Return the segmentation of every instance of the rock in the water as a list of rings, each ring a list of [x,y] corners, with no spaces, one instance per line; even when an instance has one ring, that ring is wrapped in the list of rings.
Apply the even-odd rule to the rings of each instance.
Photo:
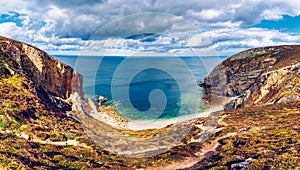
[[[102,107],[102,103],[106,102],[109,100],[103,96],[99,96],[98,103],[99,108],[101,105]]]

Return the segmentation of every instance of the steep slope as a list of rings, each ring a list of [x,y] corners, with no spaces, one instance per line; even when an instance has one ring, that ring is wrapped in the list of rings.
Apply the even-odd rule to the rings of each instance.
[[[59,109],[70,110],[70,105],[66,104],[63,100],[68,98],[72,93],[77,92],[83,97],[82,86],[82,77],[69,66],[65,64],[60,62],[41,50],[27,44],[3,37],[0,36],[0,59],[2,62],[2,69],[4,69],[8,66],[10,66],[12,70],[6,70],[10,74],[18,73],[26,77],[29,81],[37,95],[43,100],[41,101],[54,109],[58,107]]]
[[[95,145],[93,141],[84,133],[83,128],[79,121],[73,116],[70,117],[67,111],[71,111],[71,104],[65,100],[73,93],[76,92],[82,96],[82,77],[70,67],[62,63],[38,49],[27,44],[2,37],[0,37],[0,169],[82,169],[102,167],[113,167],[118,169],[122,163],[118,163],[110,164],[107,160],[114,157]]]
[[[161,156],[161,160],[155,157],[147,158],[132,158],[122,157],[104,150],[96,144],[87,134],[78,118],[81,108],[72,110],[76,104],[71,105],[70,101],[75,102],[79,100],[83,106],[82,110],[88,113],[93,113],[91,105],[82,99],[81,76],[68,66],[56,60],[42,51],[27,44],[2,37],[0,37],[0,148],[0,169],[87,169],[91,168],[112,169],[134,169],[142,167],[150,166],[158,162],[164,162],[177,159],[176,155],[171,156],[171,151]],[[164,129],[160,129],[140,131],[123,130],[115,129],[98,121],[97,124],[90,124],[90,126],[97,125],[94,130],[103,129],[109,129],[120,135],[128,134],[137,138],[145,139],[157,136],[162,132],[166,133],[173,128],[181,128],[181,125],[173,126]],[[81,121],[91,121],[91,117],[87,114],[84,114],[85,119]],[[76,96],[81,99],[74,101],[70,100],[70,96]],[[108,145],[114,145],[105,139],[104,143]],[[112,112],[112,107],[103,108]],[[104,137],[111,138],[105,132]],[[184,149],[186,155],[190,150]],[[172,140],[170,133],[167,137]],[[177,149],[179,154],[183,151]],[[198,128],[194,131],[199,132]]]
[[[300,120],[300,102],[290,102],[288,103],[280,103],[262,106],[254,106],[245,108],[228,110],[218,113],[223,116],[221,123],[219,126],[222,130],[215,133],[207,143],[209,143],[217,140],[218,148],[213,152],[207,153],[204,158],[200,156],[197,163],[187,169],[191,170],[198,169],[282,169],[288,169],[292,170],[300,168],[300,142],[300,126],[297,120]],[[227,136],[227,134],[237,133],[234,135]]]
[[[299,146],[300,132],[299,123],[296,121],[300,119],[300,74],[300,46],[279,46],[275,47],[269,47],[252,49],[238,53],[229,58],[220,64],[211,72],[202,85],[206,90],[206,96],[203,98],[214,104],[220,104],[226,98],[235,98],[225,106],[226,110],[215,114],[222,116],[219,126],[221,130],[216,132],[209,140],[208,143],[217,141],[218,146],[215,151],[208,153],[199,158],[198,162],[185,169],[299,169],[300,161],[299,156],[300,144]]]
[[[205,82],[201,85],[206,88],[206,94],[205,99],[209,100],[212,104],[218,104],[223,97],[235,97],[237,98],[226,106],[227,109],[234,108],[248,107],[248,106],[278,103],[285,101],[289,101],[300,100],[299,91],[300,93],[299,84],[300,62],[300,46],[279,46],[277,47],[272,47],[256,48],[241,52],[229,58],[217,66],[213,70],[205,80]],[[291,88],[291,90],[286,90]]]
[[[226,106],[230,108],[240,108],[211,114],[208,118],[203,118],[180,124],[171,125],[163,129],[135,131],[115,129],[98,121],[95,127],[95,131],[99,129],[109,129],[122,136],[131,136],[141,139],[146,139],[166,133],[168,141],[172,142],[172,135],[170,129],[186,126],[192,126],[190,132],[185,136],[180,145],[173,148],[164,153],[148,158],[132,158],[122,157],[104,150],[95,144],[83,129],[82,125],[76,117],[80,109],[71,113],[71,105],[66,99],[76,92],[79,96],[83,96],[81,88],[82,77],[68,66],[56,60],[42,51],[24,43],[1,37],[0,48],[0,168],[17,169],[130,169],[147,168],[162,169],[170,163],[172,168],[176,168],[179,163],[181,168],[197,169],[228,169],[232,168],[275,169],[299,169],[300,133],[299,123],[295,120],[300,120],[299,87],[299,46],[291,46],[269,47],[249,50],[238,54],[225,61],[214,69],[203,85],[206,89],[207,94],[206,98],[215,103],[220,102],[222,98],[237,96],[236,100]],[[91,113],[91,104],[82,110]],[[87,119],[81,121],[90,121],[91,117],[87,115]],[[106,145],[115,145],[105,140]],[[103,137],[111,138],[105,132]],[[83,101],[83,106],[89,104]],[[108,109],[113,112],[112,108],[101,108]],[[211,131],[210,127],[216,127]]]

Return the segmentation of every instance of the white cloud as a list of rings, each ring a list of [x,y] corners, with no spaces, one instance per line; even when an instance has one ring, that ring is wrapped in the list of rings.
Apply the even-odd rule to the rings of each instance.
[[[291,35],[287,33],[283,33],[276,30],[271,30],[259,28],[255,28],[243,29],[239,28],[237,29],[222,29],[213,31],[205,32],[202,36],[206,37],[212,42],[210,47],[214,47],[216,51],[220,51],[220,55],[224,55],[236,53],[238,50],[251,48],[263,46],[270,46],[286,44],[291,44],[300,43],[300,35]]]
[[[0,26],[1,30],[0,28],[0,33],[1,35],[5,35],[11,37],[15,34],[14,33],[18,32],[17,31],[16,23],[12,22],[4,22],[6,23],[1,23]]]
[[[281,10],[277,8],[276,9],[272,8],[274,9],[266,10],[262,13],[263,18],[267,20],[278,20],[283,18]]]
[[[210,9],[205,9],[201,11],[198,11],[190,10],[186,13],[189,15],[199,19],[202,20],[206,21],[207,20],[211,20],[216,19],[221,16],[225,14],[224,13],[222,10]]]

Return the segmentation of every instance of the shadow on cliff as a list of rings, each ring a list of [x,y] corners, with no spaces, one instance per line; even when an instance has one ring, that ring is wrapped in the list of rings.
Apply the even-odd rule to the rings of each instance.
[[[71,109],[71,105],[63,101],[56,98],[56,97],[60,97],[55,94],[48,91],[46,91],[45,87],[42,86],[44,85],[40,85],[36,82],[36,79],[34,75],[35,73],[42,74],[37,68],[34,63],[30,60],[28,56],[24,54],[21,54],[21,61],[23,64],[23,66],[26,65],[26,67],[22,67],[26,77],[33,82],[33,86],[35,86],[35,88],[37,96],[41,99],[41,103],[45,105],[47,110],[52,111],[58,112],[59,111],[70,111]],[[55,80],[51,80],[49,81],[53,81]]]
[[[31,85],[34,89],[33,91],[39,98],[41,103],[44,104],[47,110],[57,112],[67,111],[71,110],[71,105],[63,100],[67,99],[74,92],[76,91],[83,96],[81,85],[82,83],[82,77],[77,73],[69,66],[62,63],[50,56],[46,53],[32,46],[16,41],[4,37],[0,37],[0,59],[7,61],[12,68],[17,72],[25,76],[29,81]],[[73,85],[77,86],[74,89]]]

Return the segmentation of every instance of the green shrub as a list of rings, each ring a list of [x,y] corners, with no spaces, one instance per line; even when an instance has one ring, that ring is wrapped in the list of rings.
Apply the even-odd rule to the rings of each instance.
[[[15,130],[19,129],[21,127],[20,123],[15,120],[13,120],[12,123],[12,128]]]
[[[0,130],[5,131],[7,127],[8,121],[8,120],[5,116],[1,116],[3,117],[0,117]]]
[[[4,109],[0,109],[0,115],[4,115],[6,111]]]
[[[22,84],[22,79],[16,74],[13,76],[2,80],[4,81],[4,82],[13,86],[18,89],[20,89]]]
[[[2,67],[6,68],[7,64],[8,63],[4,60],[0,60],[0,61],[2,65]]]

